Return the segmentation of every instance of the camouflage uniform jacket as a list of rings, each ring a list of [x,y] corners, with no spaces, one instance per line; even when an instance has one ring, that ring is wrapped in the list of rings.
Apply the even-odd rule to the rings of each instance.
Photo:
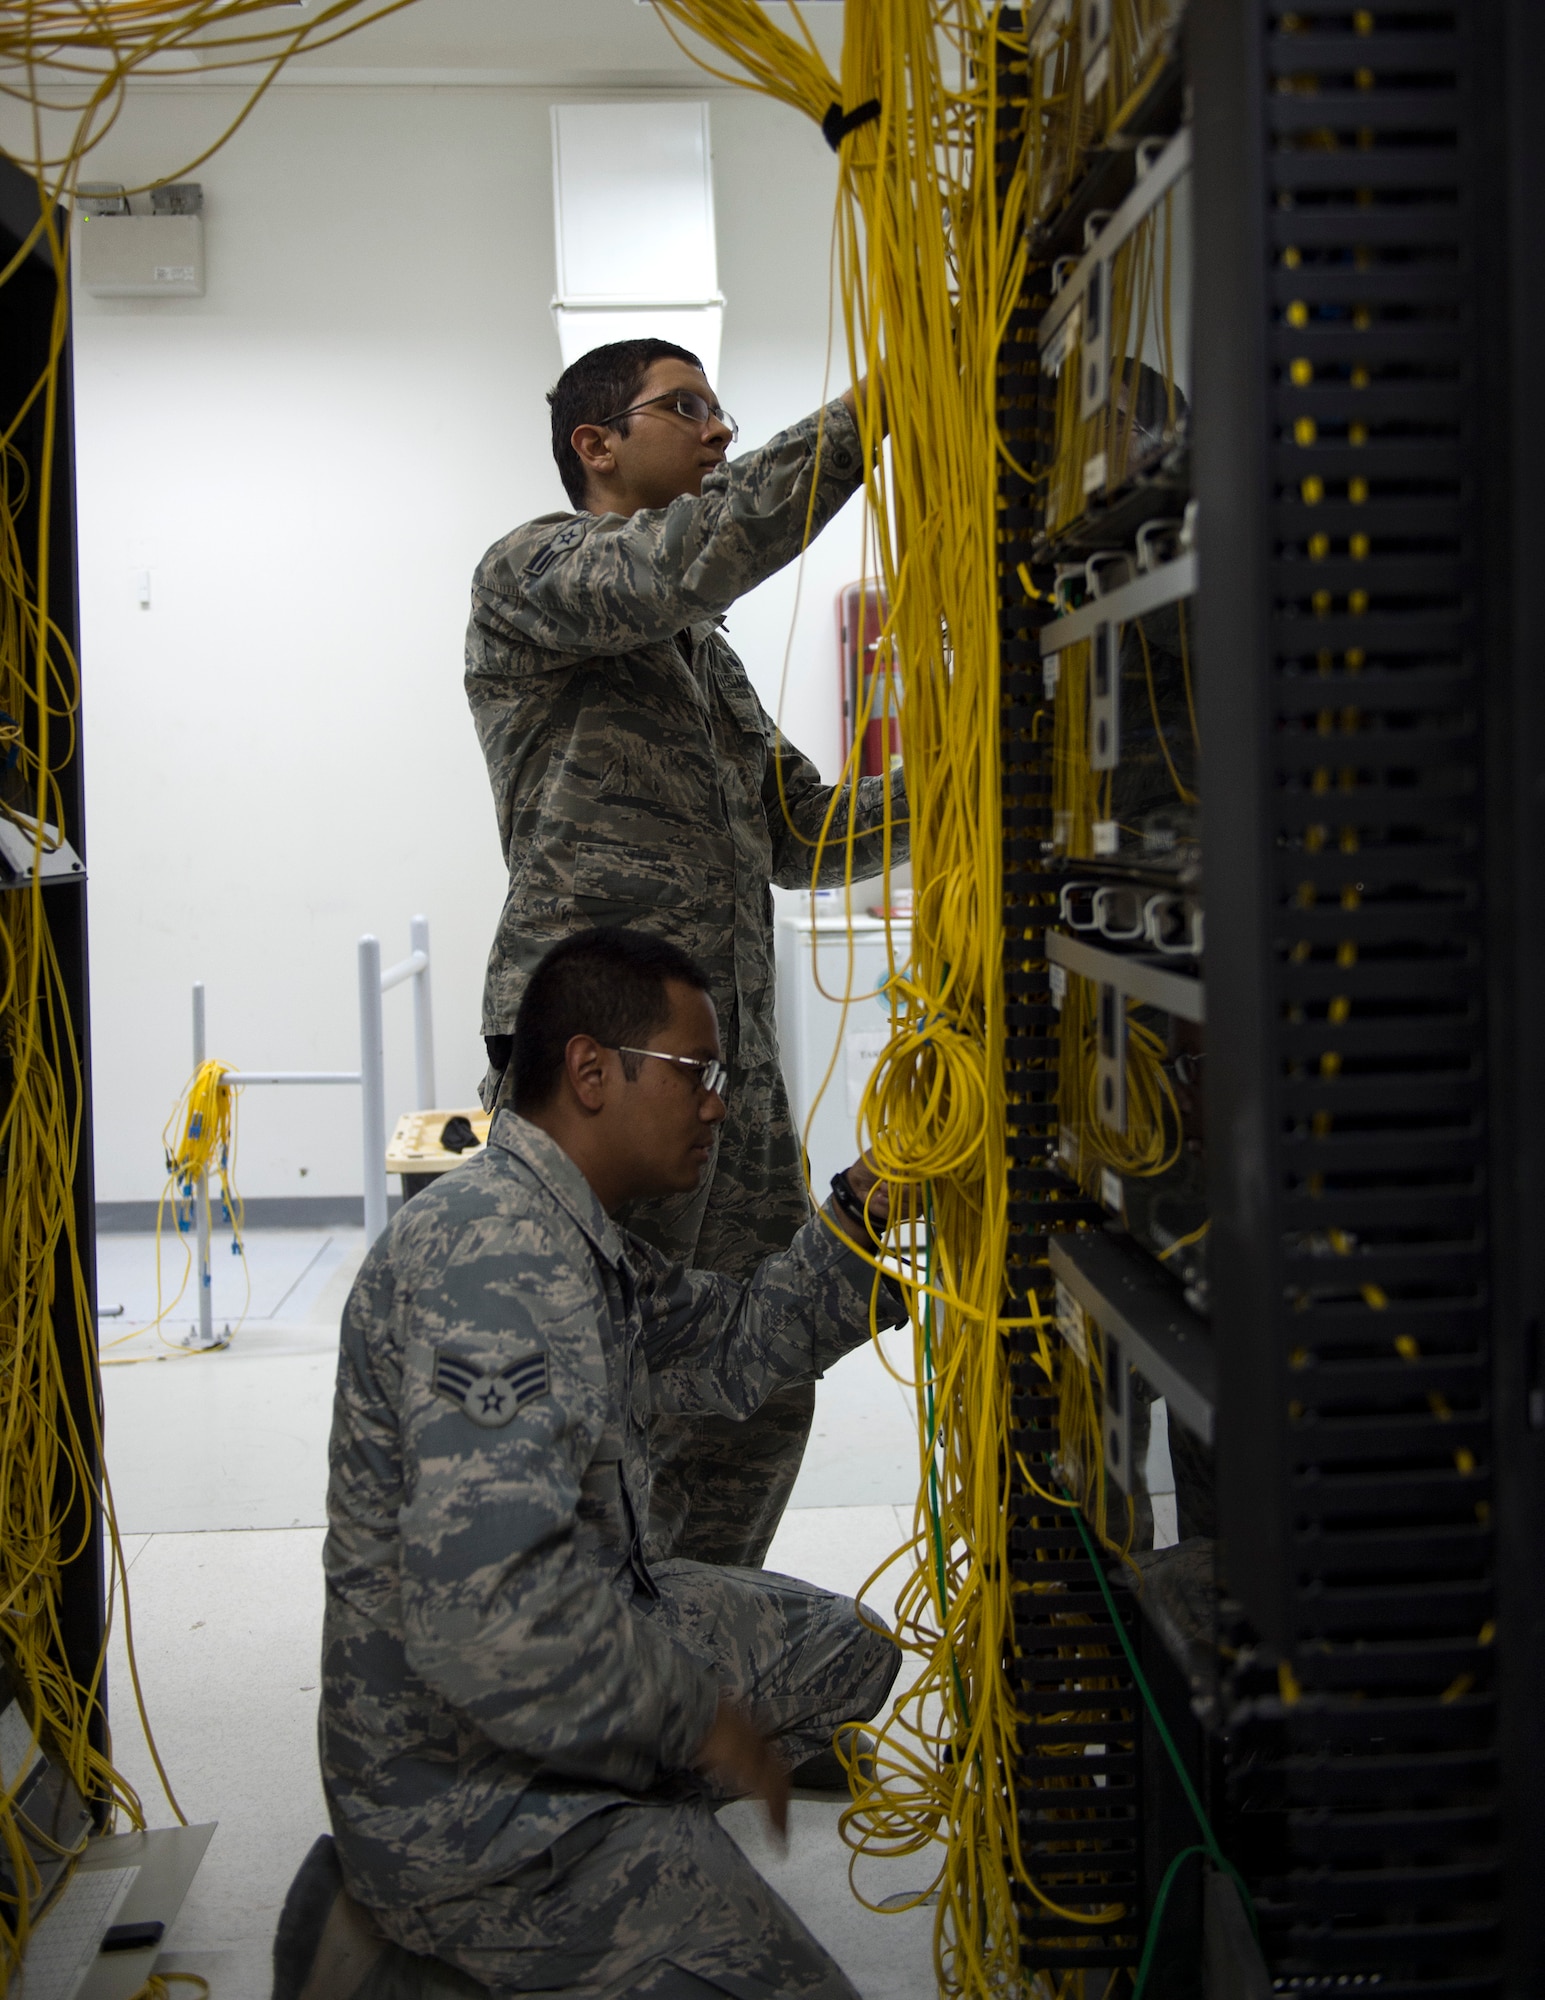
[[[862,483],[862,456],[855,420],[840,400],[704,478],[701,494],[632,515],[547,515],[515,531],[489,550],[475,574],[466,659],[466,688],[492,784],[510,884],[487,969],[483,1033],[511,1033],[526,978],[552,942],[592,923],[629,923],[673,939],[706,968],[735,1073],[776,1061],[771,883],[805,887],[833,791],[803,755],[780,738],[718,626],[732,602],[797,557],[808,529],[817,533]],[[855,814],[859,876],[883,868],[884,778],[860,779]],[[849,800],[839,802],[821,880],[841,882]],[[907,858],[905,787],[894,785],[892,860]],[[820,442],[814,509],[809,508],[819,426]]]
[[[872,1273],[817,1216],[746,1282],[680,1268],[612,1224],[574,1163],[538,1128],[507,1110],[496,1118],[489,1150],[414,1199],[368,1256],[345,1309],[331,1439],[320,1745],[324,1783],[346,1877],[356,1896],[379,1909],[421,1905],[503,1878],[589,1814],[683,1772],[708,1730],[718,1697],[714,1679],[648,1616],[655,1590],[639,1539],[649,1506],[645,1427],[651,1409],[744,1417],[775,1387],[815,1376],[870,1333]],[[902,1317],[883,1286],[875,1309],[882,1327]]]

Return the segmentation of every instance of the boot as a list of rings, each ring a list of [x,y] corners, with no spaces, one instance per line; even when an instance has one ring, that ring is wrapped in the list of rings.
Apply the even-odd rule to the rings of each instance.
[[[833,1745],[812,1755],[789,1772],[789,1783],[794,1792],[816,1792],[847,1797],[851,1794],[849,1776]],[[860,1778],[871,1782],[875,1773],[876,1741],[867,1731],[853,1730],[849,1741],[845,1746]]]
[[[332,1836],[321,1836],[309,1851],[288,1891],[275,1936],[273,2000],[487,2000],[487,1989],[448,1965],[411,1954],[382,1937],[368,1912],[346,1892]]]

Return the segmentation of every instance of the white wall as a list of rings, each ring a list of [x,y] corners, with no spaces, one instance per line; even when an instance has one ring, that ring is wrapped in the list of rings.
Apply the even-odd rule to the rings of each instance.
[[[409,913],[428,912],[436,951],[437,1064],[441,1102],[470,1102],[482,1066],[478,1015],[483,963],[504,887],[489,793],[460,685],[468,579],[483,548],[524,517],[565,504],[549,455],[543,392],[557,373],[548,123],[552,89],[305,86],[274,89],[225,148],[197,170],[206,194],[207,296],[195,301],[78,300],[75,336],[99,1199],[144,1199],[160,1189],[162,1126],[189,1068],[189,985],[208,982],[211,1051],[240,1066],[351,1067],[356,1057],[353,940],[375,930],[388,961],[405,950]],[[819,401],[825,361],[833,161],[817,131],[790,112],[744,93],[712,93],[721,283],[729,301],[719,393],[752,444]],[[240,1185],[247,1196],[356,1193],[360,1185],[355,1093],[249,1091],[241,1111]],[[787,732],[832,775],[839,759],[834,594],[858,569],[859,507],[853,504],[807,560],[784,714]],[[90,160],[89,177],[137,182],[164,175],[198,151],[238,105],[234,92],[162,86],[133,93],[118,128]],[[743,601],[729,627],[765,702],[775,708],[794,596],[792,570]],[[389,1116],[412,1102],[407,989],[388,997]],[[137,606],[132,575],[152,571],[152,606]],[[831,384],[846,386],[839,329]]]

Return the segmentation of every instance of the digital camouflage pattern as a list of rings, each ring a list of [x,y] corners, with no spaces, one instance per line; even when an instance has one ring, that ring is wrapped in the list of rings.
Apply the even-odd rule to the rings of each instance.
[[[807,529],[817,534],[862,483],[862,457],[853,416],[840,400],[704,478],[702,493],[632,515],[555,514],[538,518],[505,537],[486,554],[474,575],[465,687],[490,774],[510,885],[486,973],[483,1032],[511,1033],[526,978],[552,942],[592,923],[628,923],[669,936],[709,971],[722,1024],[738,1023],[742,1058],[775,1060],[770,882],[804,887],[833,792],[792,744],[781,743],[783,810],[774,755],[777,733],[718,626],[734,601],[799,555]],[[881,869],[885,780],[860,780],[854,818],[870,873]],[[827,881],[842,880],[844,805],[825,867]],[[896,826],[894,858],[905,858],[905,825]],[[811,510],[818,426],[821,461]]]
[[[670,937],[709,973],[731,1078],[727,1112],[708,1177],[697,1198],[634,1205],[627,1226],[679,1261],[743,1276],[788,1242],[809,1213],[800,1140],[790,1111],[777,1047],[771,883],[808,886],[816,841],[834,797],[810,761],[778,734],[719,626],[733,601],[792,561],[862,483],[862,454],[855,419],[839,400],[704,478],[702,493],[630,517],[558,514],[538,518],[495,544],[476,570],[465,683],[493,789],[510,884],[489,961],[482,1012],[485,1035],[511,1034],[525,981],[552,942],[590,924],[625,924]],[[657,1427],[651,1551],[754,1566],[762,1561],[798,1470],[814,1402],[808,1384],[773,1398],[749,1425],[667,1419]],[[885,779],[868,777],[839,801],[820,881],[841,882],[850,808],[860,875],[884,868]],[[892,787],[891,861],[907,858],[906,799],[900,779]]]
[[[382,1924],[415,1953],[411,2000],[461,2000],[465,1990],[424,1964],[430,1955],[479,1981],[479,1989],[504,1994],[561,1994],[572,2000],[703,2000],[721,1994],[752,2000],[860,2000],[855,1988],[719,1824],[701,1805],[622,1807],[587,1821],[574,1831],[574,1856],[533,1864],[528,1882],[514,1881]]]
[[[706,1735],[721,1691],[742,1697],[791,1765],[825,1746],[836,1723],[873,1714],[900,1660],[888,1636],[868,1630],[849,1601],[785,1579],[677,1561],[651,1566],[639,1532],[650,1502],[646,1426],[653,1410],[746,1417],[772,1389],[812,1377],[869,1336],[873,1273],[817,1216],[746,1282],[682,1268],[614,1226],[567,1155],[538,1128],[503,1110],[485,1152],[413,1199],[367,1257],[345,1309],[331,1439],[320,1744],[324,1784],[345,1879],[358,1900],[380,1912],[422,1911],[511,1880],[597,1814],[622,1805],[707,1804],[689,1763]],[[884,1287],[872,1309],[881,1327],[897,1323],[901,1310]]]

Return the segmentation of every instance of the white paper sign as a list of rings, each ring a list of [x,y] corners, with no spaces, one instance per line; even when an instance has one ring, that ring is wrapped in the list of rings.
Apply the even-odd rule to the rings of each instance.
[[[850,1119],[857,1119],[864,1090],[869,1077],[890,1039],[889,1025],[882,1025],[849,1028],[844,1041],[847,1105]]]

